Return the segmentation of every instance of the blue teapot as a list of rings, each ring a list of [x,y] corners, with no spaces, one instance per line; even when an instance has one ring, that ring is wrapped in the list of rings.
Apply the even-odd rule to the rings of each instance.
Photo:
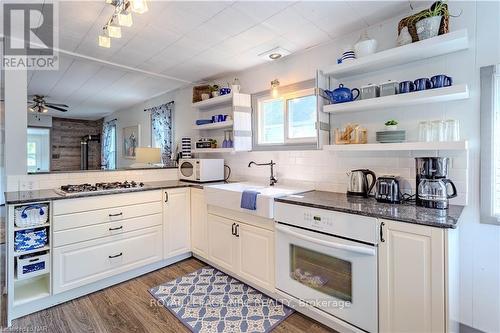
[[[359,89],[355,88],[351,90],[351,89],[344,87],[343,84],[339,84],[339,88],[334,89],[333,91],[325,90],[325,92],[329,98],[334,104],[339,103],[350,102],[355,100],[359,97],[360,93]],[[357,92],[356,96],[354,98],[353,93],[353,92]]]

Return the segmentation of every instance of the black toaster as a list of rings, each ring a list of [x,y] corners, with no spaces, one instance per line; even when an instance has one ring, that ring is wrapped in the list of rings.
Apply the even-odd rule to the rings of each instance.
[[[375,198],[378,202],[395,203],[400,203],[401,201],[400,181],[399,177],[395,176],[382,176],[377,179],[375,185]]]

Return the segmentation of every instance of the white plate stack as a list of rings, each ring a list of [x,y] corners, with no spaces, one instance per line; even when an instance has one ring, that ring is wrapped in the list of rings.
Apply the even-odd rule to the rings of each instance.
[[[192,153],[191,148],[192,150],[191,142],[191,138],[187,137],[183,137],[181,140],[181,152],[182,158],[190,158],[192,157]]]

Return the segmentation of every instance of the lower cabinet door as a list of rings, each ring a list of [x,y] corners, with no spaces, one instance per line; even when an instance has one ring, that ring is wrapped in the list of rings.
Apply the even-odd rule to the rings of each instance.
[[[190,232],[190,215],[191,211],[190,204],[190,188],[180,188],[178,189],[169,189],[164,192],[165,200],[163,213],[164,215],[164,259],[183,254],[191,251]]]
[[[54,248],[53,253],[53,292],[56,294],[110,277],[161,260],[163,251],[162,244],[162,230],[161,225],[145,229],[85,242]]]
[[[238,225],[238,246],[239,262],[238,272],[240,276],[260,286],[269,290],[274,290],[274,233],[268,230],[240,223]]]
[[[208,256],[208,247],[207,224],[207,205],[205,199],[203,189],[199,189],[191,188],[191,243],[192,251],[197,254],[205,258]]]
[[[445,288],[444,235],[442,229],[415,225],[399,222],[381,220],[382,226],[382,239],[379,243],[379,322],[380,332],[446,332],[445,321]]]
[[[225,218],[210,214],[208,214],[208,218],[209,258],[214,263],[231,272],[236,273],[236,265],[238,256],[237,253],[238,248],[236,238],[233,234],[233,227],[236,223],[233,221]]]

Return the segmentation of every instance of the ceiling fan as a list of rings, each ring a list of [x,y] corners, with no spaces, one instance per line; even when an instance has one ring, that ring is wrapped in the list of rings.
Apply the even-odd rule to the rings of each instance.
[[[40,95],[35,95],[31,97],[30,96],[31,101],[28,101],[29,107],[28,105],[28,110],[32,112],[44,113],[48,112],[48,108],[63,112],[67,112],[69,107],[68,105],[62,104],[50,103],[45,101],[46,96]]]

